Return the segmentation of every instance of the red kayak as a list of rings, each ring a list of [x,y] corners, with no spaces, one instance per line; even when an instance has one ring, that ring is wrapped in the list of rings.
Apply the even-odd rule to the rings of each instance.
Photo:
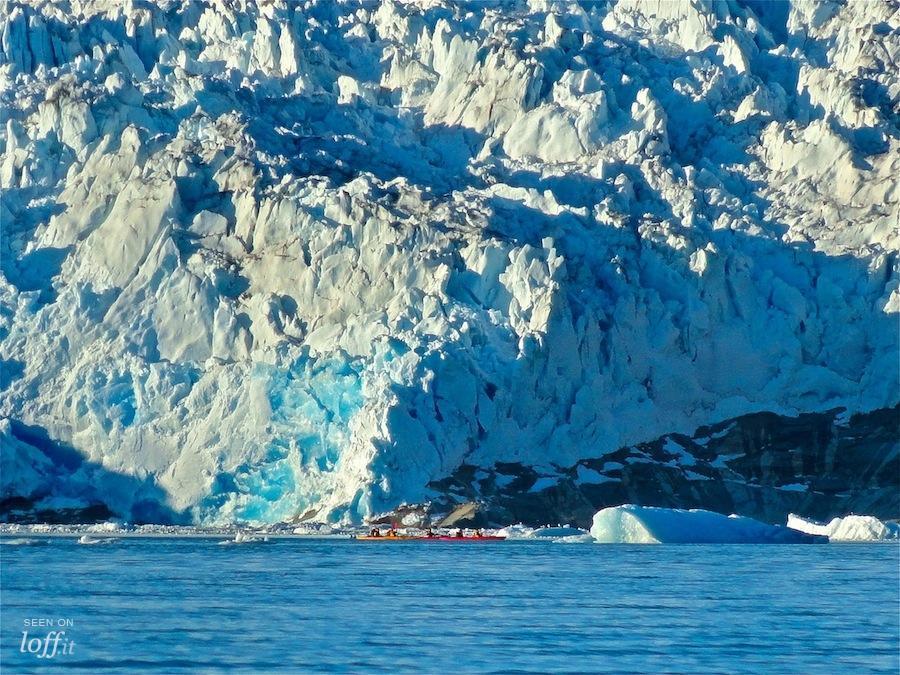
[[[503,536],[471,536],[467,537],[445,536],[436,536],[428,537],[421,537],[421,540],[429,541],[452,542],[468,542],[491,541],[502,541],[507,538]]]
[[[499,536],[468,536],[464,537],[448,536],[408,536],[404,535],[394,536],[386,536],[388,535],[376,536],[360,535],[356,537],[357,540],[372,541],[419,541],[442,542],[472,542],[503,541],[507,537]]]

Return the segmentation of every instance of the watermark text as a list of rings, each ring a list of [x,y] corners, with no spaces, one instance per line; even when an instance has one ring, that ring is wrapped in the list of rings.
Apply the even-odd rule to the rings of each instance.
[[[34,655],[39,659],[52,659],[58,656],[68,656],[74,654],[75,642],[64,629],[70,629],[74,627],[73,619],[66,618],[42,618],[24,618],[20,652]],[[50,628],[52,630],[36,630]]]

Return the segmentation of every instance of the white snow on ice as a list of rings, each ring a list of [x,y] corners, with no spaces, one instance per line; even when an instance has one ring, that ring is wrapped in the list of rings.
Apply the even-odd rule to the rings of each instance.
[[[816,535],[827,536],[830,541],[838,542],[845,541],[883,541],[888,540],[895,541],[900,540],[900,522],[883,522],[873,516],[849,515],[832,519],[829,523],[825,524],[810,520],[794,514],[789,514],[786,526],[798,531]]]

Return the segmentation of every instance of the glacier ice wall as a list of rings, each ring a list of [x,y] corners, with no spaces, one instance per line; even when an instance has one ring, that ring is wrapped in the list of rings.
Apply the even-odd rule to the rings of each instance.
[[[0,298],[1,417],[42,430],[105,471],[159,487],[165,507],[203,522],[351,519],[429,496],[428,484],[464,464],[566,465],[630,444],[756,411],[792,414],[844,406],[856,412],[898,403],[898,77],[900,18],[891,2],[761,2],[750,0],[453,3],[308,0],[0,3],[2,112]],[[28,475],[44,476],[44,460],[17,442],[4,443],[3,496],[21,491]],[[106,496],[112,508],[126,515],[148,500],[143,491],[116,490]]]

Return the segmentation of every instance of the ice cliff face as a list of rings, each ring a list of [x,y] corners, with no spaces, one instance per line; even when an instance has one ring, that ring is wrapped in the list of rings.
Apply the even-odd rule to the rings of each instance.
[[[201,522],[282,520],[302,516],[353,519],[433,495],[428,485],[467,465],[486,468],[512,461],[548,472],[634,444],[761,410],[787,415],[840,407],[862,412],[897,404],[899,280],[897,267],[900,15],[891,1],[763,3],[749,0],[461,3],[84,1],[2,3],[2,101],[0,337],[3,493],[47,506],[86,500],[104,484],[102,499],[125,517],[154,518],[164,509]]]

